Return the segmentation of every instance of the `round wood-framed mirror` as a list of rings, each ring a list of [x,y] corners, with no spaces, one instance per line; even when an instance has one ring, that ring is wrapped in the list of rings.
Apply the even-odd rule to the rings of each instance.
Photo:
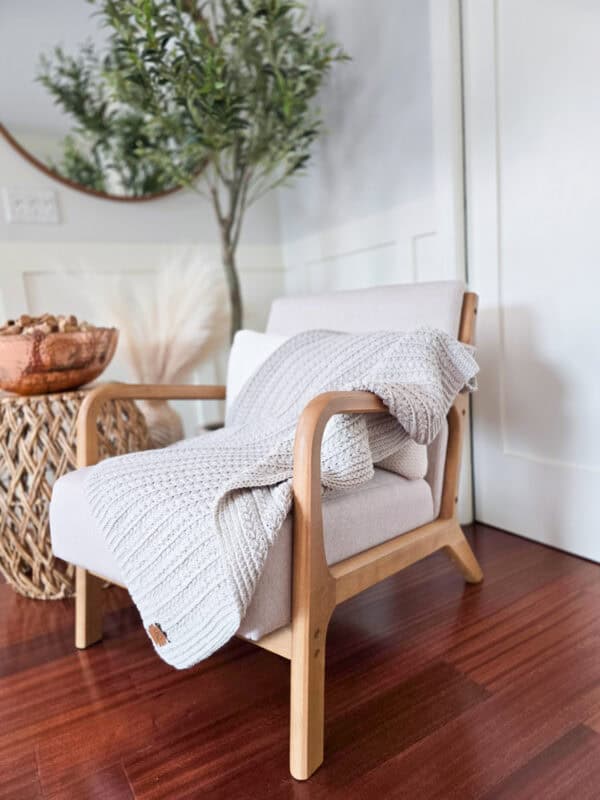
[[[28,0],[3,0],[0,4],[0,136],[18,153],[37,169],[66,186],[96,197],[129,203],[154,200],[179,191],[180,185],[171,185],[161,180],[160,174],[144,159],[129,158],[130,172],[111,166],[111,153],[91,152],[87,140],[78,130],[77,120],[68,112],[42,77],[53,71],[55,77],[58,65],[55,49],[59,46],[67,56],[79,56],[83,44],[89,42],[100,56],[106,41],[106,33],[99,25],[94,6],[85,0]],[[132,151],[136,139],[132,136]]]

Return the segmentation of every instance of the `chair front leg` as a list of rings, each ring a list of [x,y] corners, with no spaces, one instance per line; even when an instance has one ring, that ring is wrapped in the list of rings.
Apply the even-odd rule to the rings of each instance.
[[[81,567],[76,567],[75,629],[75,647],[82,650],[101,640],[103,635],[103,597],[102,580],[93,575]]]
[[[77,565],[75,587],[75,646],[79,649],[84,649],[100,641],[103,635],[103,596],[102,581],[82,567]],[[102,386],[90,392],[79,411],[77,438],[77,464],[78,468],[94,465],[98,460],[97,407],[90,408],[93,398],[103,390]]]
[[[291,688],[290,699],[290,773],[298,780],[305,780],[322,764],[324,756],[324,705],[326,637],[331,611],[327,613],[314,608],[300,621],[296,621],[292,629]]]
[[[328,569],[324,548],[321,500],[321,482],[320,453],[322,436],[327,420],[333,413],[328,397],[320,396],[307,406],[300,418],[295,438],[293,481],[294,534],[293,549],[292,653],[291,658],[290,733],[290,773],[298,780],[306,780],[322,764],[324,753],[324,706],[326,637],[329,621],[335,605],[335,583]]]

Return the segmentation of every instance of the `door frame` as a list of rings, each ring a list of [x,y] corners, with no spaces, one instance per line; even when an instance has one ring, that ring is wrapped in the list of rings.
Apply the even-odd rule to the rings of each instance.
[[[439,279],[459,279],[468,283],[468,266],[466,236],[465,162],[464,131],[462,0],[429,0],[431,56],[434,185],[435,197],[434,208]],[[472,523],[475,517],[474,490],[472,466],[471,405],[469,402],[469,419],[466,427],[468,439],[463,450],[458,511],[459,520],[463,524]]]

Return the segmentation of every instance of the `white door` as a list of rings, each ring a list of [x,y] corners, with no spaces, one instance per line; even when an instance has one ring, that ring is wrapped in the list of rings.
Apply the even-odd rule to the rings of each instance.
[[[464,29],[467,243],[470,283],[481,296],[478,333],[482,371],[479,392],[474,401],[474,466],[476,515],[479,520],[599,561],[600,557],[600,0],[463,0]]]

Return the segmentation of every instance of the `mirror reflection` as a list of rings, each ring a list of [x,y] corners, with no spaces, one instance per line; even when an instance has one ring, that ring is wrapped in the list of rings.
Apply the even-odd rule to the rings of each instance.
[[[0,124],[7,139],[35,164],[85,190],[120,198],[145,199],[174,189],[173,182],[149,159],[136,157],[136,151],[147,143],[141,130],[142,119],[132,115],[125,118],[121,109],[115,107],[93,78],[94,66],[105,58],[108,51],[108,35],[96,14],[97,8],[84,0],[3,0],[0,4]]]

